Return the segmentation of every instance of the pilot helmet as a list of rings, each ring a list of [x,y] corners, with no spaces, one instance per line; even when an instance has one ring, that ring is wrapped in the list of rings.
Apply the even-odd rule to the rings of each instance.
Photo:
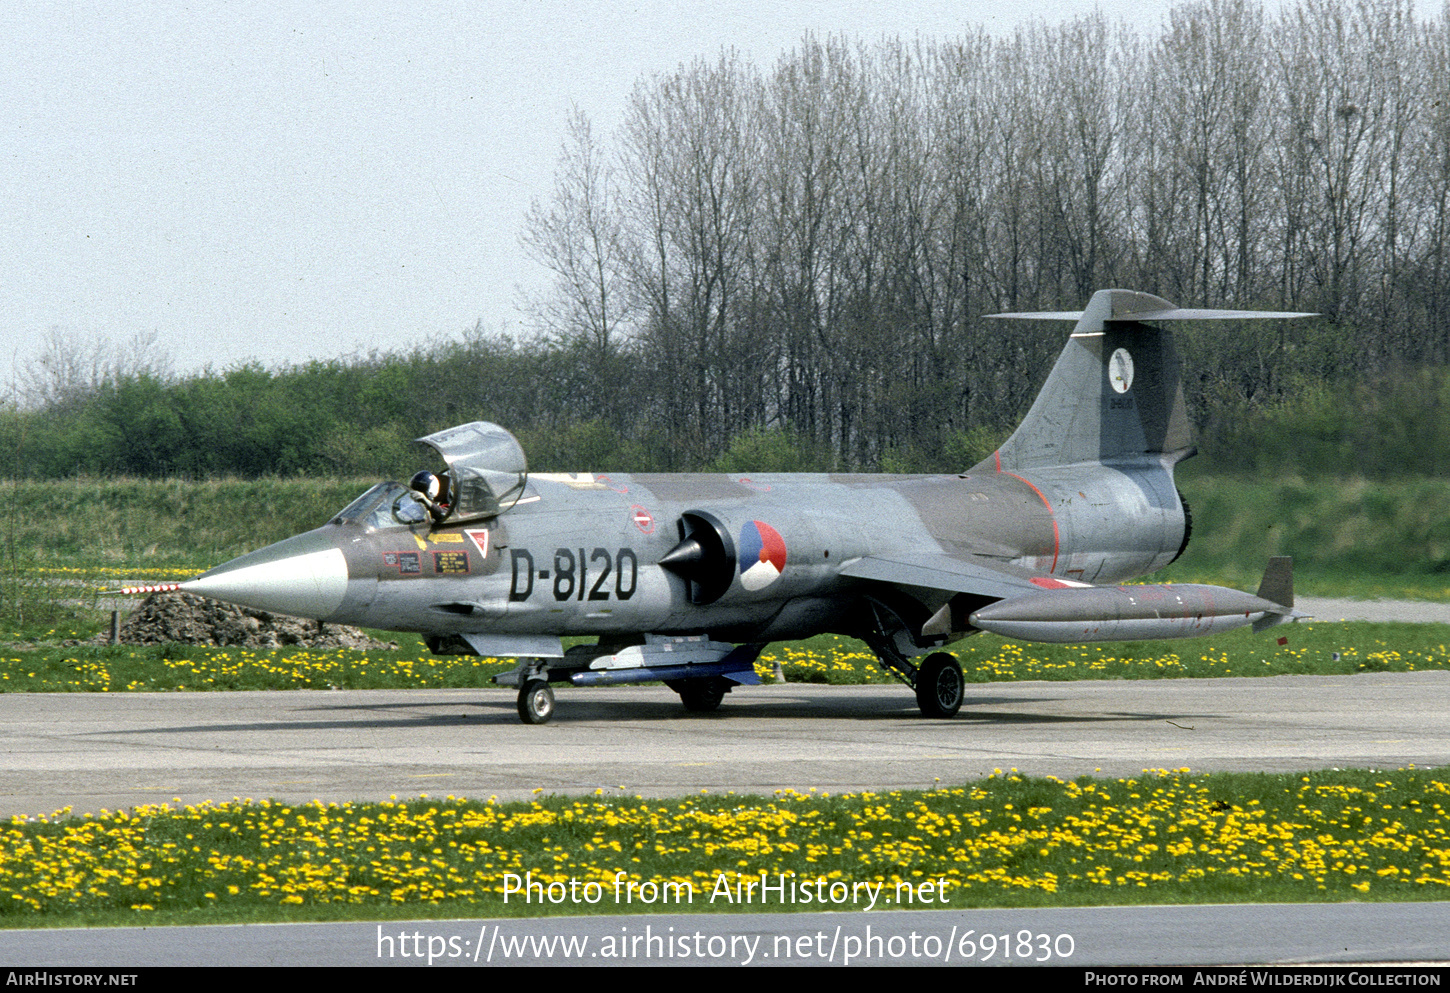
[[[431,472],[424,470],[415,474],[412,478],[409,485],[412,490],[422,493],[430,500],[436,500],[441,490],[441,485],[437,476]]]

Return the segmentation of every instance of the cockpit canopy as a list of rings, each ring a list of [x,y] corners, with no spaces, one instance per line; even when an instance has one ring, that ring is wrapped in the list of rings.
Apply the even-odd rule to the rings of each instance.
[[[435,448],[449,466],[452,507],[448,519],[454,521],[492,517],[509,509],[522,497],[527,481],[527,459],[516,438],[507,430],[493,423],[477,421],[431,434],[415,440]]]
[[[346,524],[361,523],[368,530],[415,525],[428,520],[427,509],[418,501],[415,493],[401,483],[389,481],[377,484],[352,502],[332,519],[332,524]]]
[[[448,522],[491,518],[509,509],[523,496],[527,482],[527,462],[521,446],[510,432],[490,422],[474,422],[416,439],[434,448],[448,464]],[[429,512],[419,495],[399,482],[384,482],[372,487],[333,518],[332,524],[361,522],[368,530],[421,524],[429,520]]]

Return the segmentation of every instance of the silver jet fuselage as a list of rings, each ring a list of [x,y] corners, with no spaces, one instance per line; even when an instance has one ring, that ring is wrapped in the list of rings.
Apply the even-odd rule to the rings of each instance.
[[[995,453],[963,474],[920,476],[823,474],[529,475],[524,451],[507,429],[475,421],[420,438],[447,462],[446,485],[425,470],[417,491],[392,482],[371,489],[324,526],[220,566],[178,588],[238,604],[323,620],[423,633],[432,651],[520,658],[519,669],[496,680],[519,688],[519,716],[532,724],[548,720],[554,708],[550,683],[585,685],[663,680],[691,710],[712,710],[732,686],[759,680],[752,664],[764,643],[831,632],[862,639],[886,669],[913,687],[924,715],[949,718],[961,704],[965,680],[956,658],[937,649],[978,630],[1048,643],[1186,637],[1252,624],[1257,630],[1295,619],[1290,561],[1272,559],[1257,594],[1197,585],[1113,586],[1161,568],[1182,554],[1190,520],[1172,479],[1174,466],[1193,451],[1173,334],[1148,322],[1306,316],[1181,308],[1150,294],[1103,289],[1080,311],[996,316],[1074,321],[1072,333],[1024,420]],[[596,639],[564,648],[564,636]]]
[[[763,642],[831,632],[856,633],[861,609],[850,593],[866,585],[850,568],[862,559],[929,553],[986,558],[1014,572],[1102,584],[1152,572],[1171,561],[1184,545],[1184,512],[1167,469],[1160,465],[1122,468],[1100,465],[1016,474],[983,468],[962,475],[908,476],[827,474],[533,475],[523,496],[498,517],[462,524],[402,523],[391,508],[408,493],[400,484],[382,484],[327,525],[235,560],[185,585],[193,592],[247,605],[334,622],[436,635],[462,634],[616,636],[646,631],[663,634],[703,632],[724,641]],[[694,569],[673,570],[659,564],[682,540],[686,521],[695,521],[711,540],[714,557]],[[923,586],[916,597],[928,613],[937,611],[953,594]]]

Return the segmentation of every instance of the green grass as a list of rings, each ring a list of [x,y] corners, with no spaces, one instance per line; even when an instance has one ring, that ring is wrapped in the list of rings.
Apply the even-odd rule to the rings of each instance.
[[[189,573],[201,571],[249,551],[320,526],[378,480],[367,479],[298,477],[269,479],[165,480],[115,478],[12,482],[2,489],[8,503],[6,519],[0,521],[7,546],[17,549],[16,560],[28,566],[121,569],[183,568]]]
[[[915,903],[950,907],[1444,899],[1450,891],[1450,778],[1441,770],[1335,770],[1298,775],[1208,774],[1160,770],[1125,779],[1028,778],[1011,773],[929,791],[831,794],[779,791],[773,796],[702,795],[664,800],[597,794],[501,804],[457,799],[323,805],[244,801],[14,820],[0,831],[0,926],[193,923],[395,917],[535,916],[584,913],[843,909],[819,899],[833,883],[878,887],[878,907],[901,908],[909,887]],[[761,875],[786,882],[795,900],[728,902],[721,894]],[[530,880],[579,894],[556,901],[518,896]],[[634,899],[628,883],[653,884],[656,900]],[[854,889],[861,910],[870,890]]]
[[[417,635],[374,633],[398,640],[399,649],[373,651],[290,649],[267,650],[179,645],[127,646],[46,643],[0,647],[0,692],[77,692],[239,690],[464,688],[490,685],[491,676],[513,667],[513,660],[430,654]],[[1379,624],[1358,622],[1342,624],[1315,623],[1281,627],[1259,636],[1245,629],[1202,639],[1072,646],[1029,644],[982,633],[948,646],[958,656],[969,683],[1002,681],[1345,674],[1450,668],[1450,626],[1433,624]],[[770,679],[778,662],[787,681],[846,685],[893,682],[862,644],[839,636],[822,636],[805,641],[772,644],[757,661],[757,672]],[[90,629],[59,629],[47,633],[53,639],[75,639]]]
[[[0,570],[0,630],[7,633],[9,640],[23,642],[53,640],[59,630],[90,633],[99,627],[102,612],[97,609],[100,599],[97,588],[93,583],[66,581],[36,571]]]

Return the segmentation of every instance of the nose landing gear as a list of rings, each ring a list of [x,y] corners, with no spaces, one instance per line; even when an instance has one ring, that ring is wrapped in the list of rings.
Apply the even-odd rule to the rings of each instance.
[[[519,716],[524,723],[538,725],[546,723],[553,717],[555,706],[554,694],[547,681],[540,679],[529,679],[520,687],[517,703]]]

